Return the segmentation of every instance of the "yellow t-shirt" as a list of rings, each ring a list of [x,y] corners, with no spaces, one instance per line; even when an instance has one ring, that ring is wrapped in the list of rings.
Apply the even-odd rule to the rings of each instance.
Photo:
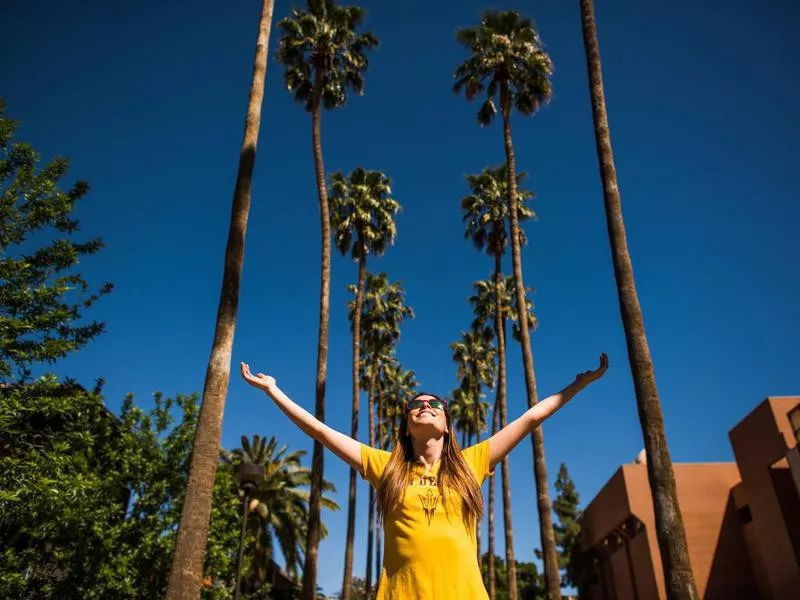
[[[448,493],[447,511],[443,505],[436,483],[438,463],[427,473],[419,465],[401,503],[384,517],[384,562],[376,600],[484,600],[488,598],[482,579],[477,558],[477,547],[474,528],[467,529],[462,521],[461,504],[455,493]],[[361,452],[364,478],[377,489],[391,453],[362,445]],[[480,485],[489,473],[489,442],[486,440],[461,452]]]

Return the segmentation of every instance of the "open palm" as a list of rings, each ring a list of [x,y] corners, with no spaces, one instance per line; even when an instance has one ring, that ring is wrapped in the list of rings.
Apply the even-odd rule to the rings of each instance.
[[[607,355],[603,352],[600,357],[600,363],[597,369],[586,371],[577,375],[575,381],[577,383],[583,386],[585,386],[601,378],[607,370],[609,364]]]
[[[276,381],[274,377],[259,373],[255,375],[252,374],[249,365],[243,362],[240,364],[242,376],[246,382],[257,388],[267,391],[270,387],[275,385]]]

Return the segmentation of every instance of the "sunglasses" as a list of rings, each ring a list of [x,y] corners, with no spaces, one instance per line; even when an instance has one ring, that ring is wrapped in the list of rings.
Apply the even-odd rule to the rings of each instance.
[[[425,405],[433,409],[442,410],[446,410],[446,404],[444,400],[438,399],[425,400],[421,399],[414,399],[407,402],[405,409],[406,413],[423,408]]]

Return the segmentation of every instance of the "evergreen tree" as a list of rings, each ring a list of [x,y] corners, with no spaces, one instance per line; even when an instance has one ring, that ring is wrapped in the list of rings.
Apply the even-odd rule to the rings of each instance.
[[[69,170],[69,160],[59,157],[42,166],[40,156],[28,143],[13,141],[18,123],[5,117],[5,102],[0,100],[0,380],[25,380],[30,377],[32,364],[51,363],[84,346],[105,330],[104,322],[82,322],[82,312],[113,288],[109,282],[92,292],[88,282],[74,270],[82,257],[97,253],[103,246],[101,239],[75,240],[80,225],[74,215],[77,203],[90,190],[87,182],[79,181],[66,191],[59,187]]]
[[[557,493],[553,503],[553,508],[557,521],[554,527],[559,555],[558,559],[560,568],[563,572],[563,583],[576,588],[579,592],[579,596],[583,597],[591,575],[590,564],[587,559],[587,555],[581,547],[581,529],[579,521],[582,514],[579,508],[580,496],[565,464],[561,463],[555,485]]]

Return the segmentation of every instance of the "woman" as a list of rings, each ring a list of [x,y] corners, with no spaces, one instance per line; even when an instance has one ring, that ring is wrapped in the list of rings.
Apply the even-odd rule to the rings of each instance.
[[[376,600],[475,600],[488,598],[482,580],[477,558],[475,528],[482,514],[483,502],[480,484],[496,465],[527,435],[589,384],[603,376],[608,366],[607,356],[602,353],[598,369],[579,374],[573,382],[560,392],[543,400],[487,440],[464,450],[458,446],[445,400],[428,393],[418,394],[404,403],[405,414],[392,453],[369,447],[327,426],[286,396],[277,386],[274,378],[260,373],[253,376],[248,365],[241,362],[241,372],[247,382],[267,393],[285,414],[307,434],[345,461],[377,490],[376,503],[385,530],[384,563]]]

